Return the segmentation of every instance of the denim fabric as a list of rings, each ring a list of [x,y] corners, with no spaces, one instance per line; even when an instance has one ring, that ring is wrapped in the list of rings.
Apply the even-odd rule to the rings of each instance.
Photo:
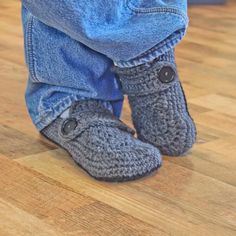
[[[29,112],[36,127],[40,130],[50,123],[74,101],[89,98],[101,100],[112,106],[115,114],[119,117],[123,99],[119,83],[109,68],[114,64],[120,67],[131,67],[150,61],[176,46],[185,34],[188,22],[186,0],[78,0],[23,0],[22,15],[24,29],[26,62],[29,69],[29,79],[26,94],[26,101]]]

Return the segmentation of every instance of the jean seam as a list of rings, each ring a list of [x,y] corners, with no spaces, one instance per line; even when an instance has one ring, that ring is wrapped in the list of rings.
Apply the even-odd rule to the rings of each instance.
[[[34,17],[31,13],[29,13],[29,17],[26,32],[26,38],[27,40],[26,45],[27,57],[29,69],[30,75],[31,73],[32,78],[34,81],[38,81],[38,80],[36,76],[35,67],[35,60],[33,44],[33,33]]]
[[[57,108],[61,107],[65,107],[63,109],[63,111],[62,112],[69,107],[71,102],[73,102],[73,100],[80,99],[77,96],[69,95],[68,96],[61,100],[52,107],[43,111],[41,109],[41,115],[35,117],[35,122],[36,127],[40,125],[41,124],[45,123],[45,120],[47,123],[48,118],[53,111],[57,110]],[[68,106],[66,107],[63,106]],[[58,114],[59,115],[62,113]]]
[[[53,107],[49,109],[44,109],[41,103],[41,107],[39,107],[41,111],[41,115],[37,117],[36,116],[36,121],[42,119],[41,117],[43,116],[47,116],[47,114],[51,112],[53,110],[55,110],[55,108],[60,106],[62,104],[66,102],[66,100],[70,99],[71,100],[72,100],[74,96],[73,95],[69,95],[67,96],[62,100],[58,101],[60,102],[55,103]]]
[[[173,7],[163,7],[141,8],[136,7],[129,1],[131,0],[126,0],[126,6],[132,11],[138,14],[157,13],[167,13],[179,15],[183,18],[185,22],[188,22],[188,18],[186,14],[181,10],[177,8]]]

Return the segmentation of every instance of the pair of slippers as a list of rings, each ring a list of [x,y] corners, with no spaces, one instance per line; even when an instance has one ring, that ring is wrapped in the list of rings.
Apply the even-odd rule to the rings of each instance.
[[[136,67],[128,68],[118,68],[114,67],[114,71],[118,75],[124,94],[127,94],[132,112],[132,120],[137,133],[137,138],[134,137],[135,131],[128,127],[108,110],[101,101],[93,100],[86,100],[74,102],[70,108],[68,116],[65,118],[59,117],[48,126],[41,131],[43,135],[66,150],[78,164],[92,176],[99,180],[114,182],[119,182],[137,179],[147,175],[156,170],[161,166],[161,155],[178,156],[183,154],[190,149],[195,142],[196,138],[196,130],[195,125],[188,111],[185,97],[177,72],[174,55],[174,51],[170,51],[151,62]]]

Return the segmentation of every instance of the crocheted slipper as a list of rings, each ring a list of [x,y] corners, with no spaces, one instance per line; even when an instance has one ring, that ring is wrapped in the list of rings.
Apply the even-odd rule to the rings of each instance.
[[[114,116],[110,111],[103,106],[101,102],[93,100],[88,100],[86,101],[80,101],[73,104],[70,109],[68,118],[63,119],[59,117],[47,127],[42,130],[42,134],[44,135],[52,141],[59,145],[69,153],[77,164],[81,166],[88,173],[95,178],[99,180],[117,182],[132,180],[140,178],[147,175],[160,167],[161,163],[161,157],[158,149],[149,144],[142,142],[134,137],[134,131],[128,127]]]
[[[123,92],[128,95],[130,106],[131,106],[133,122],[140,140],[154,144],[164,155],[176,156],[181,155],[191,148],[196,139],[196,130],[194,122],[188,111],[185,95],[178,77],[173,50],[169,52],[153,61],[153,62],[130,68],[122,68],[114,67],[113,71],[118,74],[122,87]]]

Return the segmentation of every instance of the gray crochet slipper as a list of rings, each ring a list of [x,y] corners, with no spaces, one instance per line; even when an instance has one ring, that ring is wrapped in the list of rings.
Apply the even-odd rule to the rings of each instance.
[[[196,136],[196,130],[194,122],[188,111],[185,95],[178,77],[173,50],[151,62],[136,67],[128,68],[120,68],[114,67],[113,71],[118,74],[122,87],[124,93],[128,95],[130,106],[131,106],[133,122],[140,140],[150,143],[159,148],[162,154],[173,156],[181,155],[191,148],[195,142]]]
[[[137,179],[147,175],[160,167],[161,163],[161,158],[159,150],[151,145],[146,143],[144,143],[134,137],[134,131],[128,127],[114,116],[110,111],[103,106],[101,102],[93,100],[89,100],[85,101],[80,101],[73,104],[70,109],[68,118],[58,118],[47,127],[41,131],[47,138],[59,145],[69,153],[77,164],[79,165],[87,172],[96,179],[106,181],[119,182]]]

